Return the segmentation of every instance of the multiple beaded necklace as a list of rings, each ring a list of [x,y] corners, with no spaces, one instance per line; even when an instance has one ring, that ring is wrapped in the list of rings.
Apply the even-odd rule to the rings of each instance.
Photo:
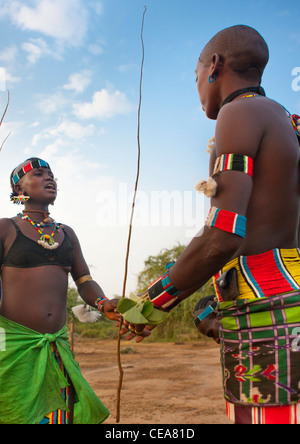
[[[57,249],[59,247],[59,243],[55,242],[54,237],[55,233],[60,230],[61,224],[56,223],[54,220],[49,218],[49,213],[45,213],[41,211],[35,210],[28,210],[25,212],[31,212],[40,213],[44,214],[45,218],[43,222],[39,223],[34,222],[28,215],[23,212],[17,215],[23,220],[26,220],[38,231],[41,236],[37,243],[46,249],[51,250]],[[49,235],[44,233],[44,227],[49,227],[53,228],[53,232]]]

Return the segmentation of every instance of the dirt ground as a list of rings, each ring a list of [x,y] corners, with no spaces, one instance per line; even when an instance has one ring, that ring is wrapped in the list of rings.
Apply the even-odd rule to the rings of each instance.
[[[212,342],[182,343],[162,343],[154,344],[145,342],[138,344],[131,342],[122,341],[122,365],[125,372],[121,400],[121,419],[120,424],[230,424],[226,416],[222,388],[218,346]],[[83,374],[95,392],[110,411],[112,415],[104,424],[116,424],[116,404],[119,373],[117,362],[117,343],[112,341],[102,341],[95,339],[76,339],[74,351],[76,359],[79,363]]]

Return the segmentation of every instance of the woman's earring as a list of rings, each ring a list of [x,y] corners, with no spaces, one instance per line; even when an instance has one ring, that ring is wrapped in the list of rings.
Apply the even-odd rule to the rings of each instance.
[[[23,194],[21,194],[17,196],[13,196],[13,199],[14,203],[19,204],[17,205],[22,204],[23,204],[29,200],[30,198],[30,196],[26,196]]]
[[[210,75],[208,81],[210,82],[208,83],[213,83],[216,79],[216,75],[214,74],[213,78],[212,75]]]

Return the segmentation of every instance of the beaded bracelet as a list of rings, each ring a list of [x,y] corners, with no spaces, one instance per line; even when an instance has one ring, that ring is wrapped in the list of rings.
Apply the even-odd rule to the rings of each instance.
[[[103,297],[100,297],[96,300],[95,305],[98,311],[102,312],[102,313],[104,312],[104,308],[103,306],[104,302],[108,300],[109,299],[105,296],[101,296]]]
[[[181,299],[178,297],[183,293],[177,289],[172,283],[169,277],[169,270],[153,283],[149,287],[145,296],[153,302],[155,307],[160,308],[166,311],[170,311],[174,308],[181,303]]]

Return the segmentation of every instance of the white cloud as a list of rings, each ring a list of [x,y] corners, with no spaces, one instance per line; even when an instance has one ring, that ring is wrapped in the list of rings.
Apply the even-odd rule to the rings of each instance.
[[[48,130],[48,134],[51,136],[56,136],[60,135],[65,136],[71,139],[80,140],[84,139],[85,137],[93,135],[95,131],[95,129],[94,125],[83,126],[77,122],[69,121],[70,120],[65,120],[59,124],[56,128]]]
[[[7,69],[3,68],[0,67],[0,91],[5,91],[8,89],[10,89],[11,85],[17,83],[21,81],[21,78],[19,77],[15,77],[9,73]]]
[[[25,6],[23,1],[15,0],[6,0],[2,2],[1,15],[8,15],[14,24],[24,30],[40,32],[43,34],[58,40],[63,41],[75,46],[80,45],[83,41],[86,35],[88,28],[88,12],[82,0],[34,0],[35,6],[31,7]]]
[[[64,141],[60,139],[57,139],[56,141],[46,146],[44,150],[41,152],[40,157],[43,159],[49,159],[53,158],[54,155],[58,153],[61,148],[61,151],[64,147]]]
[[[29,127],[31,128],[35,128],[39,126],[40,126],[40,122],[36,122],[32,123]]]
[[[87,119],[96,118],[102,120],[108,119],[113,117],[117,115],[128,114],[133,110],[133,106],[128,100],[125,94],[119,91],[116,91],[112,93],[105,89],[102,90],[95,93],[91,102],[82,103],[78,103],[73,105],[73,112],[78,118],[83,119]]]
[[[69,83],[63,86],[64,89],[69,90],[73,90],[77,93],[82,93],[89,86],[91,82],[91,78],[92,74],[91,71],[87,70],[83,70],[83,71],[76,73],[72,74],[69,78]]]
[[[17,46],[13,45],[12,46],[5,48],[1,51],[0,52],[0,61],[5,63],[9,63],[14,62],[17,56],[18,52]]]
[[[103,45],[99,44],[90,44],[88,47],[89,52],[94,55],[97,56],[104,53],[104,50]]]
[[[38,146],[43,140],[47,140],[53,138],[63,138],[66,145],[66,138],[69,139],[78,141],[84,141],[86,137],[92,136],[95,132],[95,126],[93,125],[84,126],[77,122],[72,121],[65,119],[59,125],[44,130],[40,133],[35,134],[32,140],[32,147]],[[49,146],[50,146],[50,152],[53,152],[53,147],[57,142],[56,140],[55,142],[47,147],[47,151],[49,151]],[[58,139],[58,143],[59,144],[62,139]]]
[[[60,109],[64,107],[68,102],[66,98],[59,92],[58,92],[51,95],[38,95],[37,98],[38,98],[37,105],[41,112],[45,114],[51,114],[55,113]]]
[[[22,44],[22,49],[26,52],[28,53],[27,58],[28,61],[33,64],[37,62],[41,57],[47,56],[49,55],[55,58],[60,59],[59,51],[58,50],[54,51],[51,50],[47,44],[43,39],[39,38],[40,39],[30,39],[30,41]]]

